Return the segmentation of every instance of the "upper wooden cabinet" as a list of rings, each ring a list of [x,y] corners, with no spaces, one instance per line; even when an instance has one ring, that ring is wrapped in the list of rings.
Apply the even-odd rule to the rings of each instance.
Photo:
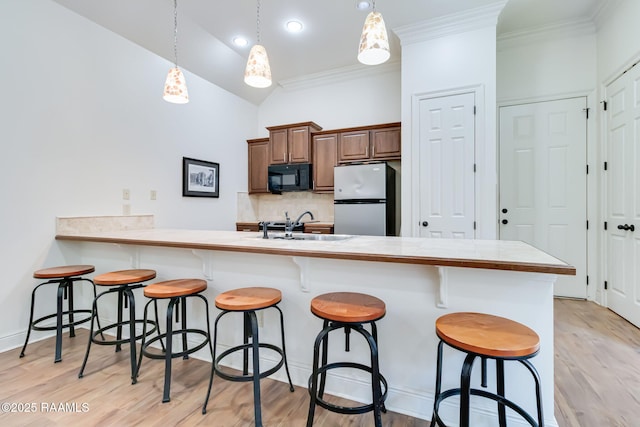
[[[269,164],[307,163],[311,163],[312,155],[312,144],[311,146],[312,133],[320,131],[322,128],[313,122],[298,123],[286,125],[267,127],[270,136],[269,141]]]
[[[371,160],[399,160],[401,157],[401,140],[400,123],[391,123],[388,124],[341,130],[338,135],[337,155],[339,163],[346,163]]]
[[[337,147],[338,133],[322,133],[313,135],[313,164],[314,192],[333,192],[334,188],[334,168],[337,164]]]
[[[262,138],[258,139],[247,140],[248,146],[248,191],[250,194],[261,193],[269,193],[268,186],[269,145],[269,138]]]

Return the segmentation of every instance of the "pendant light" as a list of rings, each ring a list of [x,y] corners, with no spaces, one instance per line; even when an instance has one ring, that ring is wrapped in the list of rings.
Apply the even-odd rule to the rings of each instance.
[[[382,15],[376,9],[374,0],[373,3],[373,11],[369,13],[365,21],[361,37],[358,56],[357,57],[360,62],[367,65],[377,65],[383,63],[389,59],[390,53],[388,38],[385,24]]]
[[[260,0],[257,0],[257,43],[251,49],[248,59],[244,75],[244,81],[247,85],[258,88],[265,88],[271,86],[272,82],[271,77],[271,73],[266,50],[260,43]]]
[[[177,40],[177,0],[174,0],[174,62],[175,66],[169,70],[164,87],[163,99],[168,102],[180,104],[188,103],[189,99],[188,96],[188,92],[185,79],[183,73],[178,67]]]

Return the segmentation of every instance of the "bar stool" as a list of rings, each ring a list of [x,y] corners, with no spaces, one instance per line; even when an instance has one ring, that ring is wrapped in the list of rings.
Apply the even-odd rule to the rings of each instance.
[[[525,419],[531,426],[540,427],[544,426],[542,406],[540,378],[535,368],[528,359],[532,358],[538,353],[540,345],[539,338],[536,332],[526,326],[512,320],[487,314],[463,312],[444,315],[436,320],[436,333],[440,340],[438,347],[436,382],[433,413],[430,427],[445,425],[438,414],[439,405],[444,399],[460,394],[460,415],[459,426],[469,427],[469,403],[471,395],[479,396],[496,401],[498,405],[499,426],[506,427],[506,405]],[[535,380],[538,423],[519,406],[505,397],[504,362],[509,360],[518,361],[527,368]],[[442,366],[442,351],[444,343],[466,354],[461,373],[460,388],[441,391]],[[482,373],[481,384],[482,388],[487,388],[486,359],[496,360],[496,372],[497,382],[496,393],[471,388],[470,383],[473,364],[476,357],[480,357]]]
[[[182,357],[186,360],[189,354],[196,352],[208,344],[212,357],[213,353],[210,339],[209,316],[209,307],[207,299],[201,294],[207,287],[207,281],[199,279],[176,279],[150,284],[144,288],[144,295],[150,299],[145,306],[144,313],[144,322],[140,358],[137,365],[136,379],[140,370],[143,355],[152,359],[165,359],[165,366],[163,403],[170,401],[171,367],[173,358]],[[163,299],[169,299],[166,315],[166,331],[146,341],[146,325],[148,321],[148,308],[150,304]],[[207,330],[187,328],[187,309],[186,300],[191,297],[195,297],[204,301],[207,324]],[[196,334],[204,338],[200,343],[190,348],[188,347],[187,336]],[[173,338],[176,334],[182,336],[182,351],[173,352]],[[166,339],[166,345],[161,353],[151,351],[150,346],[159,340],[162,344],[162,339]],[[181,328],[174,331],[172,323],[174,308],[176,313],[176,323],[180,317]],[[180,306],[182,306],[182,311],[180,316]]]
[[[48,330],[56,330],[56,336],[55,355],[54,362],[61,362],[62,332],[62,328],[69,328],[69,337],[75,337],[75,326],[90,320],[91,316],[87,316],[78,320],[75,319],[75,315],[90,314],[92,310],[86,309],[74,309],[73,286],[74,283],[84,281],[91,283],[93,290],[94,298],[96,294],[95,284],[89,279],[80,276],[94,272],[96,268],[92,265],[69,265],[42,269],[34,272],[33,277],[37,279],[50,279],[39,284],[32,290],[29,325],[24,345],[20,354],[20,358],[24,357],[26,348],[30,337],[31,330],[45,331]],[[55,313],[44,316],[34,320],[34,310],[36,291],[42,286],[48,284],[58,284],[57,297],[57,309]],[[56,326],[40,326],[43,321],[56,317]],[[66,312],[63,307],[63,299],[68,301]],[[67,322],[63,324],[63,316],[67,314]]]
[[[386,314],[386,307],[384,302],[377,298],[366,294],[347,292],[337,292],[320,295],[311,300],[311,312],[323,320],[323,328],[316,338],[314,346],[314,357],[311,376],[309,382],[310,403],[307,422],[308,427],[313,425],[315,406],[318,405],[330,411],[345,414],[360,414],[373,411],[375,426],[382,427],[381,412],[387,412],[384,404],[388,388],[386,379],[380,374],[378,357],[377,330],[375,322],[381,319]],[[348,368],[361,370],[371,373],[372,403],[354,407],[339,406],[323,400],[327,371],[340,368]],[[345,351],[350,351],[350,331],[356,331],[364,337],[370,347],[371,366],[350,362],[340,362],[328,363],[328,343],[329,333],[338,329],[343,329],[345,333]],[[371,334],[366,330],[363,325],[367,323],[371,325]]]
[[[215,300],[216,307],[222,311],[216,318],[214,329],[213,360],[209,385],[202,411],[205,415],[215,374],[226,380],[244,382],[253,381],[255,426],[262,427],[259,379],[267,377],[278,371],[284,364],[291,392],[294,390],[289,372],[286,355],[283,314],[277,305],[282,299],[281,291],[277,289],[261,287],[248,287],[228,291],[218,295]],[[219,320],[228,313],[243,313],[244,323],[244,344],[229,348],[216,357],[218,324]],[[281,347],[259,341],[256,311],[262,310],[274,307],[280,313],[281,333]],[[238,351],[243,351],[243,372],[240,376],[223,371],[220,366],[221,361],[226,357]],[[280,358],[277,364],[271,368],[260,372],[259,357],[260,348],[265,348],[279,354]],[[250,349],[252,353],[252,373],[248,374],[248,355]]]
[[[156,277],[156,271],[148,269],[133,269],[109,272],[94,277],[94,283],[99,286],[109,288],[100,293],[94,298],[92,309],[91,324],[89,338],[85,355],[78,377],[82,379],[88,359],[92,343],[99,345],[115,345],[118,353],[121,349],[121,345],[129,342],[130,352],[131,374],[132,384],[136,383],[136,340],[140,339],[143,335],[136,335],[136,324],[142,324],[144,320],[137,320],[135,314],[135,299],[133,290],[143,287],[145,282]],[[100,327],[98,317],[98,301],[102,296],[117,293],[117,321],[104,327]],[[116,328],[116,335],[115,339],[104,338],[104,332]],[[148,321],[154,328],[145,332],[148,336],[157,330],[157,311],[156,313],[156,321]],[[122,338],[122,328],[129,325],[129,338]],[[129,308],[129,320],[123,320],[123,309]],[[98,329],[94,331],[94,321],[98,321]]]

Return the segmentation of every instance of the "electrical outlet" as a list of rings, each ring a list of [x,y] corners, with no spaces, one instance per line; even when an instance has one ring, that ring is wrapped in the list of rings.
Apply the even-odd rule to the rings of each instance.
[[[155,190],[150,190],[150,200],[156,200],[157,196],[157,191]]]
[[[129,216],[131,212],[131,208],[130,204],[123,204],[122,207],[123,212],[123,216]]]
[[[128,189],[123,189],[122,192],[122,196],[123,200],[130,200],[130,190]]]

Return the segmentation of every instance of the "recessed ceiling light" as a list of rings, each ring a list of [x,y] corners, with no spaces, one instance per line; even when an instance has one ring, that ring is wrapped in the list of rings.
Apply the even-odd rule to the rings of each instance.
[[[365,10],[370,8],[371,6],[371,5],[370,1],[362,0],[360,0],[356,2],[356,8],[360,10]]]
[[[295,20],[291,20],[286,23],[286,30],[293,33],[302,31],[303,27],[303,24],[299,21]]]
[[[248,41],[246,38],[239,36],[237,36],[233,38],[233,42],[236,46],[243,47],[244,47],[248,45]]]

